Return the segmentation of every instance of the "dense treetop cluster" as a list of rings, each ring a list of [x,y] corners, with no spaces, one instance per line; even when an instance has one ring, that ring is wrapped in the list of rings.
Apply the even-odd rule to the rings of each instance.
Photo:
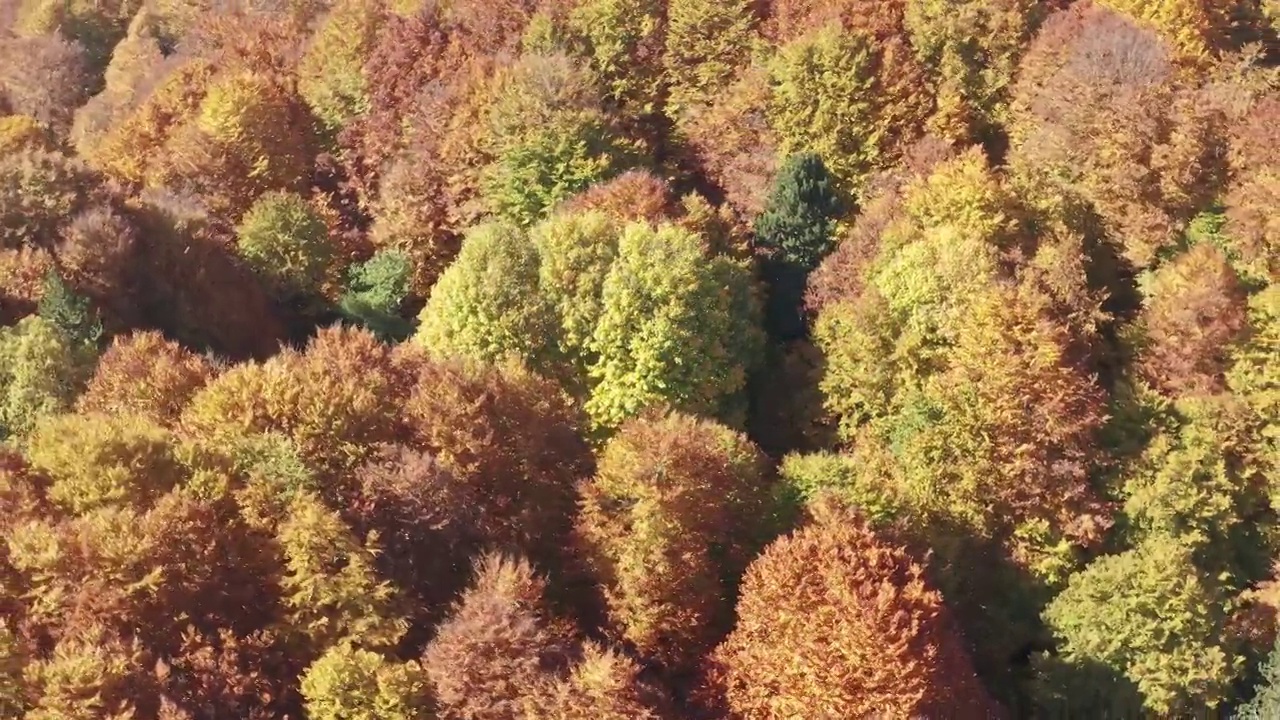
[[[0,718],[35,720],[759,720],[1280,717],[1280,2],[1257,0],[0,0]]]

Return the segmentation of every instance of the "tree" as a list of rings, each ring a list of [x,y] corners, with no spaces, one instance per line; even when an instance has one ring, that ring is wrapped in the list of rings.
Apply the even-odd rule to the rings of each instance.
[[[1079,3],[1047,20],[1026,53],[1022,71],[1012,93],[1009,162],[1013,176],[1044,179],[1042,193],[1080,196],[1092,204],[1110,237],[1119,244],[1126,259],[1139,269],[1149,266],[1177,241],[1186,224],[1220,192],[1226,171],[1217,109],[1179,81],[1168,49],[1156,35],[1093,3]]]
[[[83,47],[79,43],[52,34],[19,38],[13,37],[0,39],[0,96],[13,114],[31,116],[58,137],[64,137],[71,127],[73,114],[91,95],[96,84],[91,76],[94,71]]]
[[[630,162],[625,141],[618,137],[609,117],[603,112],[598,90],[586,73],[565,56],[530,56],[495,76],[490,85],[491,101],[484,111],[484,130],[478,145],[492,159],[479,178],[482,199],[492,211],[524,227],[534,224],[552,206],[625,169]]]
[[[82,513],[103,506],[130,505],[143,510],[184,479],[185,474],[176,456],[176,440],[171,433],[141,418],[88,415],[63,415],[46,419],[36,426],[27,442],[26,455],[30,463],[50,478],[49,499],[69,512]]]
[[[486,366],[450,361],[429,361],[408,359],[417,366],[415,383],[402,411],[409,428],[412,445],[430,452],[466,489],[464,497],[470,497],[480,540],[487,547],[532,558],[541,567],[554,571],[566,564],[565,556],[575,508],[575,483],[591,474],[593,457],[579,430],[584,424],[575,405],[553,382],[515,365]]]
[[[31,316],[20,321],[16,326],[0,329],[0,418],[0,430],[8,437],[20,438],[26,436],[41,419],[69,409],[85,378],[84,356],[60,330],[38,316]]]
[[[678,414],[648,416],[627,422],[605,446],[595,478],[583,486],[579,532],[605,596],[615,634],[646,656],[674,670],[691,668],[729,627],[736,581],[758,549],[768,541],[771,483],[762,454],[743,436],[713,422]]]
[[[755,241],[771,255],[765,262],[764,272],[771,288],[766,316],[773,335],[781,339],[795,339],[806,334],[802,309],[803,295],[808,276],[832,249],[834,220],[841,214],[842,205],[832,186],[832,181],[820,157],[810,152],[790,157],[780,170],[765,210],[755,221]]]
[[[1249,702],[1237,708],[1235,717],[1241,720],[1263,720],[1280,712],[1280,653],[1273,649],[1263,667],[1261,680],[1254,690],[1254,696]]]
[[[68,285],[84,295],[101,314],[104,327],[113,329],[136,324],[139,320],[139,304],[136,289],[139,283],[138,269],[142,262],[138,252],[141,245],[138,228],[126,215],[107,206],[96,206],[78,214],[62,229],[60,241],[56,248],[60,270]]]
[[[326,224],[304,197],[293,193],[271,192],[260,196],[242,219],[237,229],[237,250],[255,270],[270,281],[284,295],[318,296],[327,278],[334,255]]]
[[[371,542],[361,545],[336,513],[328,509],[315,497],[301,492],[294,498],[278,531],[278,539],[284,555],[286,572],[281,580],[281,591],[289,630],[297,635],[307,650],[318,655],[337,644],[345,642],[367,649],[391,649],[404,633],[406,625],[397,608],[399,599],[394,587],[378,578],[374,566],[377,547]]]
[[[667,24],[664,55],[665,79],[669,94],[667,109],[668,115],[675,116],[690,106],[701,104],[711,95],[727,86],[749,61],[753,43],[756,39],[754,13],[750,3],[745,0],[718,2],[711,0],[683,0],[669,3],[666,12]]]
[[[1146,287],[1146,302],[1139,317],[1142,333],[1138,364],[1143,376],[1156,387],[1174,396],[1194,392],[1214,392],[1222,389],[1223,377],[1233,345],[1247,325],[1245,292],[1235,272],[1229,265],[1221,250],[1211,244],[1201,243],[1157,268]]]
[[[563,678],[526,705],[533,714],[543,714],[556,720],[656,720],[660,716],[654,709],[657,693],[640,678],[641,668],[635,661],[616,651],[603,648],[593,642],[586,642],[581,657],[567,678]]]
[[[102,324],[88,298],[75,294],[56,271],[50,271],[46,276],[43,290],[37,310],[39,317],[62,333],[75,351],[95,356],[103,331]]]
[[[434,686],[443,716],[492,720],[519,716],[522,706],[547,680],[569,664],[573,641],[571,626],[551,616],[544,603],[546,583],[527,562],[489,554],[477,561],[474,584],[464,593],[423,654],[422,664]]]
[[[583,192],[557,208],[557,215],[571,215],[598,212],[618,223],[645,222],[656,224],[666,220],[672,220],[676,212],[673,200],[673,191],[667,181],[644,169],[633,169],[625,172],[614,178],[591,185]]]
[[[1267,471],[1273,473],[1280,468],[1280,436],[1274,429],[1280,426],[1280,374],[1277,374],[1273,360],[1276,347],[1280,346],[1280,285],[1273,285],[1249,299],[1250,338],[1235,349],[1232,365],[1227,376],[1227,382],[1232,392],[1251,408],[1264,429],[1261,439],[1261,454],[1264,466],[1269,464]]]
[[[306,52],[298,63],[299,93],[311,108],[330,136],[335,136],[342,127],[368,110],[369,100],[362,68],[375,43],[386,12],[380,3],[367,0],[347,0],[334,4],[312,37]]]
[[[1189,550],[1177,542],[1157,539],[1118,555],[1104,556],[1072,578],[1067,588],[1047,606],[1044,616],[1058,639],[1058,660],[1070,666],[1097,665],[1132,683],[1140,693],[1146,711],[1162,714],[1201,711],[1222,704],[1237,670],[1231,648],[1223,644],[1223,600],[1213,582],[1196,570]]]
[[[431,710],[430,693],[417,662],[396,663],[375,652],[360,649],[341,642],[327,651],[308,667],[301,680],[301,692],[305,698],[308,717],[318,720],[413,720],[428,717]]]
[[[922,66],[930,69],[937,77],[937,108],[929,123],[930,129],[945,138],[960,141],[978,141],[991,138],[1005,121],[1009,88],[1013,83],[1022,50],[1031,37],[1037,8],[1031,0],[1001,0],[997,2],[972,2],[950,3],[937,0],[910,0],[906,5],[904,23],[917,58]]]
[[[609,269],[617,256],[619,229],[615,222],[597,210],[580,213],[560,213],[540,223],[532,230],[532,241],[539,255],[539,292],[553,309],[558,319],[558,339],[564,355],[572,361],[579,377],[584,378],[592,357],[588,348],[591,337],[602,315],[602,291]]]
[[[599,358],[588,372],[595,384],[585,407],[598,428],[611,429],[653,404],[667,403],[679,410],[740,421],[740,412],[736,406],[763,340],[758,325],[759,310],[746,268],[726,256],[707,258],[697,235],[666,224],[657,228],[631,224],[620,237],[618,255],[605,280],[600,298],[603,311],[588,347]]]
[[[52,152],[55,148],[50,134],[42,124],[34,118],[26,115],[9,115],[0,117],[0,151],[6,155],[19,153],[25,150]]]
[[[279,433],[294,441],[306,466],[319,476],[327,499],[336,504],[349,489],[350,473],[372,455],[378,442],[394,442],[404,433],[399,404],[410,389],[411,378],[393,363],[390,348],[365,331],[338,327],[320,330],[304,351],[286,350],[262,364],[246,363],[234,367],[218,376],[193,396],[182,415],[181,425],[195,436],[212,440]]]
[[[377,251],[372,258],[349,268],[347,283],[339,302],[339,309],[345,319],[362,326],[385,341],[404,340],[412,331],[412,325],[400,313],[410,291],[409,285],[412,269],[410,259],[402,252],[393,249]]]
[[[829,514],[771,545],[747,570],[738,607],[738,626],[715,652],[714,661],[721,667],[729,708],[745,717],[765,718],[815,714],[837,717],[947,715],[986,717],[1000,714],[978,681],[940,593],[931,587],[921,566],[905,551],[874,535],[859,518],[829,509]]]
[[[623,2],[619,0],[588,0],[573,7],[568,19],[570,44],[576,54],[584,58],[602,89],[605,98],[623,109],[630,117],[640,118],[660,111],[662,88],[661,68],[664,26],[662,4],[654,0],[639,2]]]
[[[1194,66],[1210,62],[1213,57],[1228,47],[1228,36],[1232,29],[1233,20],[1231,5],[1207,0],[1158,0],[1154,2],[1136,2],[1132,0],[1103,0],[1100,4],[1125,14],[1155,30],[1177,51],[1180,60]]]
[[[11,248],[25,245],[50,249],[56,244],[59,228],[79,211],[89,206],[94,195],[93,179],[83,164],[60,153],[29,150],[0,157],[0,244]]]
[[[488,501],[482,488],[456,475],[432,455],[402,446],[385,446],[357,471],[357,493],[343,513],[359,536],[376,532],[381,548],[374,561],[379,572],[416,601],[411,633],[438,619],[444,608],[467,583],[471,557],[483,543],[483,514]]]
[[[81,413],[95,413],[120,416],[137,415],[167,427],[175,424],[189,400],[215,376],[215,370],[207,359],[197,355],[153,331],[144,331],[116,338],[100,359],[84,393],[77,399],[76,410]]]
[[[130,643],[98,630],[83,637],[69,638],[57,644],[48,658],[32,663],[23,675],[34,699],[33,708],[24,716],[33,720],[86,720],[103,717],[122,720],[134,715],[136,698],[143,697],[148,689],[135,674],[144,656],[136,643]]]
[[[910,136],[924,120],[928,108],[918,87],[908,89],[897,87],[902,70],[895,63],[910,62],[897,56],[904,51],[891,45],[877,46],[873,36],[829,25],[815,33],[782,46],[769,65],[771,95],[766,108],[769,123],[779,138],[779,150],[786,156],[803,151],[819,154],[835,179],[842,197],[860,197],[868,175],[896,152],[897,138]]]
[[[686,138],[692,154],[715,184],[723,190],[726,202],[744,217],[753,217],[762,212],[778,164],[779,148],[782,140],[772,126],[767,112],[772,96],[769,74],[762,68],[748,67],[739,78],[720,91],[712,94],[702,106],[692,107],[676,119],[678,131]]]
[[[539,259],[535,248],[522,231],[509,224],[489,224],[470,230],[457,259],[437,282],[421,315],[415,341],[437,356],[453,356],[487,362],[510,356],[538,365],[554,360],[556,334],[552,312],[538,290]]]

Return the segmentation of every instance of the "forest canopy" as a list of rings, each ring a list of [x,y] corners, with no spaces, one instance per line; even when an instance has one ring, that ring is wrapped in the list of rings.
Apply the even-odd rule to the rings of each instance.
[[[1273,0],[470,0],[0,0],[0,718],[24,720],[744,720],[1280,717],[1280,4]]]

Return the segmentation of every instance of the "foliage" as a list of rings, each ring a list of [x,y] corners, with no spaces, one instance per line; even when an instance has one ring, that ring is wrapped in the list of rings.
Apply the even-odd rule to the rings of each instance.
[[[381,250],[365,262],[352,266],[348,271],[348,280],[339,302],[339,308],[345,318],[362,326],[385,340],[400,340],[408,336],[412,328],[400,313],[408,295],[411,263],[405,254],[396,250]]]
[[[76,294],[56,272],[50,271],[46,276],[37,311],[39,317],[63,334],[73,348],[94,354],[103,332],[102,324],[91,306],[89,299]]]
[[[0,96],[14,114],[25,115],[38,121],[59,137],[64,137],[71,125],[73,113],[93,92],[97,83],[92,77],[95,68],[84,47],[73,40],[69,41],[55,34],[19,38],[9,37],[0,41]]]
[[[1175,542],[1157,540],[1118,555],[1101,557],[1071,580],[1066,590],[1048,606],[1044,614],[1059,640],[1059,656],[1065,663],[1084,666],[1095,662],[1133,683],[1142,696],[1145,709],[1161,715],[1217,707],[1224,698],[1235,671],[1232,650],[1222,644],[1222,600],[1211,579],[1203,577],[1194,567],[1189,550]]]
[[[707,258],[697,235],[669,225],[653,227],[630,225],[619,239],[618,255],[603,283],[601,301],[603,311],[588,347],[599,359],[588,371],[595,384],[585,409],[599,428],[612,428],[654,404],[666,403],[682,411],[722,417],[732,423],[742,421],[735,406],[760,347],[759,310],[746,269],[726,256]]]
[[[699,656],[711,648],[728,627],[736,581],[768,536],[770,479],[759,451],[744,437],[716,423],[678,414],[648,416],[627,422],[605,446],[596,476],[584,486],[579,530],[603,588],[615,633],[642,654],[672,667],[693,667]]]
[[[182,426],[196,435],[212,439],[279,432],[294,442],[308,467],[329,481],[326,491],[336,497],[343,489],[336,480],[371,456],[373,443],[394,441],[401,432],[397,408],[390,398],[405,397],[410,381],[392,362],[389,348],[365,331],[335,327],[320,332],[302,352],[290,349],[261,364],[249,363],[236,366],[214,379],[192,397],[181,417]]]
[[[1007,93],[1014,80],[1021,51],[1031,36],[1037,4],[1026,0],[972,1],[955,3],[932,0],[912,0],[906,3],[904,23],[918,61],[937,74],[937,108],[929,122],[930,129],[942,137],[957,140],[980,140],[987,137],[1005,121]]]
[[[380,3],[363,0],[350,0],[335,3],[314,35],[298,67],[299,92],[328,132],[334,134],[353,119],[367,111],[369,103],[362,67],[376,40],[385,12]]]
[[[750,3],[745,0],[718,2],[714,0],[678,0],[667,5],[664,61],[666,82],[669,94],[667,112],[673,115],[690,106],[699,104],[715,92],[726,86],[749,60],[755,38],[755,17]]]
[[[532,558],[543,568],[553,569],[563,561],[575,506],[575,483],[591,474],[592,460],[590,449],[581,436],[582,421],[578,409],[555,383],[513,364],[494,367],[448,361],[444,362],[419,361],[413,387],[403,412],[415,445],[428,451],[468,489],[479,537],[486,546]]]
[[[453,356],[487,362],[510,356],[535,364],[553,359],[555,336],[552,311],[538,291],[538,255],[533,245],[522,231],[508,224],[491,224],[476,228],[469,232],[458,257],[436,284],[422,313],[415,341],[437,356]]]
[[[878,538],[857,518],[833,512],[771,546],[750,566],[744,579],[736,629],[716,651],[715,660],[722,667],[727,701],[734,711],[748,717],[779,717],[815,711],[848,718],[876,712],[901,717],[955,712],[983,717],[996,711],[977,680],[940,593],[930,587],[922,569],[907,552]]]
[[[755,235],[758,245],[771,255],[765,262],[765,275],[771,286],[766,315],[775,338],[792,339],[803,335],[805,326],[801,311],[805,284],[808,276],[831,250],[834,220],[841,214],[841,203],[832,186],[832,181],[821,159],[812,153],[791,156],[781,168],[764,211],[755,221]]]
[[[1237,708],[1236,715],[1240,720],[1261,720],[1280,711],[1280,656],[1274,648],[1263,668],[1262,680],[1256,688],[1253,698],[1247,703]]]
[[[332,250],[325,222],[303,197],[292,193],[272,192],[259,197],[242,219],[237,229],[237,250],[256,271],[267,277],[284,292],[316,296],[324,282],[332,259]]]
[[[116,338],[102,355],[84,392],[77,400],[76,408],[78,412],[121,416],[136,415],[166,426],[174,424],[190,399],[215,376],[215,371],[208,359],[197,355],[153,331],[146,331]]]
[[[1140,317],[1143,333],[1139,355],[1140,368],[1149,382],[1173,395],[1196,392],[1212,392],[1221,389],[1222,379],[1233,344],[1246,326],[1246,298],[1238,277],[1220,250],[1210,244],[1199,244],[1156,269],[1146,286],[1147,301]]]
[[[48,248],[55,244],[59,227],[90,202],[92,187],[91,177],[81,163],[60,153],[37,150],[28,150],[0,156],[0,243],[7,247],[26,245]]]
[[[0,388],[4,388],[0,407],[0,428],[8,437],[22,437],[28,434],[40,419],[69,409],[84,380],[85,373],[84,356],[60,330],[42,318],[31,316],[20,321],[16,326],[0,329]]]
[[[619,227],[610,218],[596,210],[580,213],[560,213],[540,223],[532,230],[532,241],[539,255],[539,291],[558,316],[560,350],[572,359],[579,374],[584,374],[592,359],[589,348],[591,337],[603,313],[602,296],[605,279],[618,253]]]
[[[183,480],[183,472],[175,455],[176,440],[170,433],[147,421],[131,417],[114,418],[94,415],[64,415],[50,418],[36,425],[27,442],[26,455],[32,465],[50,478],[49,499],[70,512],[81,513],[103,506],[127,504],[143,509]]]
[[[301,688],[306,701],[308,716],[320,720],[409,720],[426,717],[429,710],[429,692],[416,662],[395,663],[376,653],[343,643],[335,646],[309,666],[301,681]]]
[[[779,147],[784,156],[804,151],[819,154],[835,178],[842,196],[860,197],[868,175],[882,163],[899,135],[908,135],[923,121],[925,109],[916,88],[907,93],[891,84],[896,81],[892,46],[879,50],[873,38],[861,33],[830,26],[783,46],[770,65],[771,96],[766,107],[769,123],[780,139]]]
[[[281,581],[281,591],[290,630],[300,636],[308,649],[319,654],[338,643],[345,642],[372,649],[393,647],[405,630],[405,623],[395,608],[397,599],[394,587],[378,579],[374,566],[375,546],[361,545],[336,513],[329,510],[316,498],[300,493],[293,501],[285,521],[280,525],[278,538],[285,558],[285,573]]]
[[[444,717],[495,718],[516,716],[521,706],[536,692],[545,675],[568,663],[573,641],[571,628],[551,616],[544,603],[545,582],[526,561],[488,554],[477,561],[475,582],[462,596],[423,654],[423,665],[435,688]]]

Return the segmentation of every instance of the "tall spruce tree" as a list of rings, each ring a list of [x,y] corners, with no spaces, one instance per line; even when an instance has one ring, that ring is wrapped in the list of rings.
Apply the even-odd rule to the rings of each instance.
[[[800,153],[790,157],[779,172],[765,209],[755,220],[756,241],[771,254],[764,264],[764,274],[770,289],[767,310],[768,329],[775,338],[783,341],[796,339],[806,335],[801,304],[808,275],[832,249],[835,220],[843,210],[830,175],[821,158],[816,153]]]

